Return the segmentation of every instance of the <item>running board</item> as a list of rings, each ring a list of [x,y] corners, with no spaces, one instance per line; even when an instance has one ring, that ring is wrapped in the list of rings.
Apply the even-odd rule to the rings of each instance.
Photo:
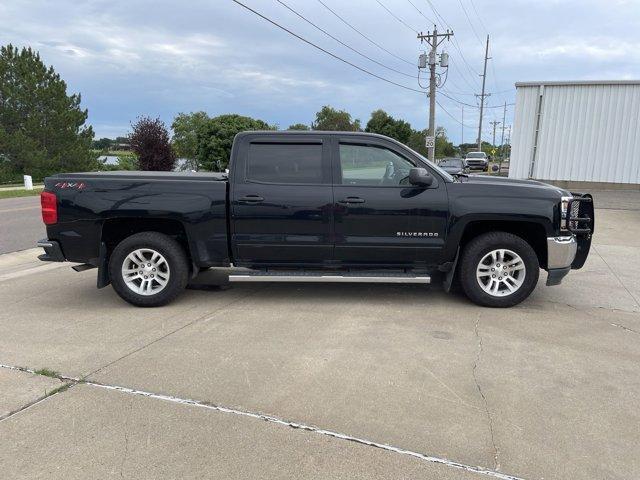
[[[401,273],[388,273],[386,274],[378,272],[372,273],[361,271],[357,272],[331,273],[313,272],[279,271],[258,271],[240,274],[229,274],[229,282],[325,282],[348,283],[400,283],[429,284],[431,281],[431,277],[427,275],[420,275]]]

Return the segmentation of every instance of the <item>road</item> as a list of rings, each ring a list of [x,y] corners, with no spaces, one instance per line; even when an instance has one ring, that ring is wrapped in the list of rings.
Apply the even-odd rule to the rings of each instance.
[[[272,479],[507,479],[640,479],[639,407],[640,391],[640,282],[636,271],[640,252],[640,192],[596,193],[596,231],[592,250],[584,269],[572,272],[559,287],[544,287],[545,272],[531,298],[511,309],[478,308],[460,295],[446,295],[438,285],[237,284],[227,288],[224,270],[208,270],[195,281],[226,286],[208,291],[190,289],[165,308],[139,309],[122,302],[110,288],[95,289],[96,270],[74,273],[67,264],[37,262],[35,249],[0,256],[0,462],[3,478],[45,478],[62,479],[109,478],[164,479],[177,478]],[[56,378],[12,368],[23,367],[60,372]],[[69,389],[45,396],[66,383]]]
[[[24,197],[4,199],[0,200],[0,254],[33,248],[36,241],[46,237],[46,233],[44,225],[41,218],[40,209],[40,200],[38,195],[34,197]]]
[[[40,212],[40,197],[31,197],[9,198],[0,200],[0,254],[33,248],[38,240],[47,236]]]

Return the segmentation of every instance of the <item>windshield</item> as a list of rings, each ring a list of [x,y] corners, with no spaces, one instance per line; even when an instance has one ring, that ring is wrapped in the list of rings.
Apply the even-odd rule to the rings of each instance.
[[[470,152],[467,154],[467,158],[485,158],[486,154],[483,152]]]
[[[439,164],[440,167],[461,167],[464,165],[463,164],[462,160],[458,159],[444,159],[446,160],[442,160]]]

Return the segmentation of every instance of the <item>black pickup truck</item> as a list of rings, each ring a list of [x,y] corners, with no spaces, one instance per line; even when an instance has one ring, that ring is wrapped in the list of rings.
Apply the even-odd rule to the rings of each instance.
[[[548,271],[547,285],[557,285],[570,270],[581,268],[588,256],[594,225],[594,211],[591,195],[570,192],[536,181],[507,179],[488,176],[451,176],[396,140],[371,133],[315,132],[247,132],[236,135],[231,154],[229,173],[117,172],[60,174],[46,179],[41,201],[48,238],[37,243],[46,250],[40,260],[77,262],[76,270],[98,267],[98,288],[111,284],[123,299],[137,306],[160,306],[172,300],[200,270],[211,267],[232,267],[229,281],[363,282],[428,283],[438,271],[447,291],[455,281],[472,301],[483,306],[510,307],[526,299],[537,285],[540,267]]]

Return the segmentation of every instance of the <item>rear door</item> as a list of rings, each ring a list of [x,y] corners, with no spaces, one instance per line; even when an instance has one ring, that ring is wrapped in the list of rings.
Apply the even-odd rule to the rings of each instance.
[[[231,214],[231,239],[235,262],[239,265],[284,265],[292,263],[298,266],[308,265],[312,266],[330,262],[332,258],[332,200],[330,149],[325,137],[321,135],[305,134],[261,135],[242,137],[237,152],[236,163],[233,167],[230,188]]]
[[[445,240],[448,211],[446,187],[443,179],[433,171],[434,183],[428,188],[411,186],[408,181],[409,170],[415,166],[424,167],[411,153],[392,142],[374,137],[345,136],[335,142],[334,160],[335,240],[334,261],[346,265],[388,266],[393,265],[411,267],[433,265],[441,262]]]

